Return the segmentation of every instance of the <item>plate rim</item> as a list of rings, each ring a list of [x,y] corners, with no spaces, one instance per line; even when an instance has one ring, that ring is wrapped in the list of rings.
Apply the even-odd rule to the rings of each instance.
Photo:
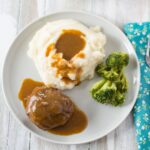
[[[64,145],[73,144],[82,144],[95,141],[101,138],[102,138],[107,135],[114,130],[126,119],[133,108],[137,98],[140,86],[140,67],[136,52],[135,51],[132,45],[129,40],[119,27],[114,24],[110,21],[106,19],[100,15],[98,15],[95,13],[91,14],[90,12],[86,11],[67,10],[66,10],[64,11],[55,11],[46,15],[39,17],[36,19],[35,19],[29,23],[18,32],[15,37],[13,41],[9,44],[9,48],[7,50],[6,54],[5,54],[2,66],[2,91],[4,98],[5,103],[9,109],[9,110],[13,116],[17,121],[23,127],[28,131],[32,133],[38,137],[49,142],[52,142],[58,144],[66,144]],[[92,17],[95,17],[103,21],[117,29],[118,31],[126,40],[130,46],[130,50],[132,47],[132,50],[135,55],[135,59],[137,64],[137,69],[138,73],[137,78],[137,88],[136,92],[134,96],[133,102],[131,106],[131,107],[128,112],[125,116],[124,118],[120,119],[120,120],[115,127],[111,128],[104,134],[100,136],[96,136],[95,138],[86,140],[80,142],[76,142],[72,141],[71,142],[65,141],[61,141],[55,140],[48,138],[44,137],[33,131],[22,123],[22,121],[18,119],[18,118],[9,104],[7,99],[8,99],[6,94],[5,91],[5,86],[4,82],[5,78],[5,72],[6,61],[9,54],[11,50],[11,48],[13,44],[22,33],[31,26],[37,22],[48,17],[49,17],[53,15],[57,15],[62,14],[65,13],[70,13],[88,15]]]

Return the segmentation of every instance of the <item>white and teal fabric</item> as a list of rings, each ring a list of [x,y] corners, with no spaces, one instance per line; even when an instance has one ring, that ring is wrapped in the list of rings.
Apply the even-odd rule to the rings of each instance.
[[[150,37],[150,22],[147,22],[143,23],[139,23],[141,24],[135,23],[129,23],[124,26],[124,30],[127,36],[133,45],[135,49],[140,63],[141,75],[141,82],[139,94],[135,105],[133,111],[134,120],[136,131],[136,132],[138,147],[139,150],[150,150],[150,68],[146,63],[145,59],[145,55],[147,47],[148,37]]]

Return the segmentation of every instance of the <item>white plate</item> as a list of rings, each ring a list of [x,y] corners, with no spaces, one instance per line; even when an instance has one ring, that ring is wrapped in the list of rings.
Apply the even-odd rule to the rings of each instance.
[[[57,143],[68,144],[76,144],[89,142],[100,138],[104,136],[117,127],[127,116],[133,107],[136,100],[137,95],[139,88],[139,84],[140,76],[139,66],[136,55],[132,46],[124,34],[114,25],[102,18],[97,16],[82,12],[61,12],[46,16],[38,20],[31,24],[20,33],[14,41],[9,50],[5,59],[3,70],[3,89],[6,99],[7,104],[17,120],[25,127],[40,137],[46,140]],[[49,133],[42,130],[38,128],[29,120],[21,103],[18,98],[18,91],[24,78],[32,78],[36,80],[40,80],[39,75],[34,65],[32,60],[27,56],[28,44],[31,39],[37,30],[43,26],[47,22],[66,18],[70,18],[75,19],[80,21],[84,24],[88,26],[93,26],[97,25],[101,26],[102,30],[106,35],[107,39],[107,43],[105,48],[107,54],[115,50],[120,50],[126,52],[130,55],[130,63],[126,69],[126,75],[128,79],[129,83],[129,91],[128,91],[125,103],[122,107],[114,107],[100,104],[91,99],[89,92],[90,87],[100,78],[95,77],[93,80],[83,82],[83,83],[73,89],[66,92],[75,102],[87,115],[88,119],[88,125],[86,129],[81,133],[68,136],[61,136]]]

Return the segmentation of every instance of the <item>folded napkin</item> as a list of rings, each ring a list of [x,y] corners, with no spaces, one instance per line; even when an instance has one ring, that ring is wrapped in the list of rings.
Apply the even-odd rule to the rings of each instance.
[[[138,147],[139,150],[150,150],[150,68],[146,63],[145,57],[147,46],[148,38],[150,35],[150,22],[147,22],[143,23],[129,23],[124,26],[124,31],[131,42],[136,51],[140,65],[141,75],[141,80],[140,89],[136,103],[133,110],[134,122],[136,130],[136,135],[137,139]]]

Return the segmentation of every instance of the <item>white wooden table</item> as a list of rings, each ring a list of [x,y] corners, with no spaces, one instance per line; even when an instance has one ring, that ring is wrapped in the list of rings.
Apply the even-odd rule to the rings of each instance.
[[[106,18],[121,28],[123,24],[127,22],[142,21],[150,21],[150,0],[0,0],[0,67],[2,64],[3,57],[5,53],[10,42],[21,29],[27,24],[41,16],[55,11],[66,10],[83,10],[100,15]],[[63,145],[55,144],[41,140],[34,135],[29,132],[25,129],[13,118],[4,102],[4,99],[1,88],[0,90],[0,150],[77,150],[136,150],[137,148],[135,137],[135,132],[133,124],[132,114],[115,130],[108,135],[97,141],[85,144],[79,145]]]

